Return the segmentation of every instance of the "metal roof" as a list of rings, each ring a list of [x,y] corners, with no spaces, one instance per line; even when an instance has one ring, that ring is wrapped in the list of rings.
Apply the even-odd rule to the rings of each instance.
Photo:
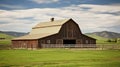
[[[34,27],[33,26],[33,30],[35,28],[41,28],[54,26],[60,26],[67,22],[69,19],[66,19],[62,20],[57,20],[46,22],[42,22],[38,24]]]
[[[43,34],[35,34],[29,35],[31,34],[23,36],[13,39],[14,40],[30,40],[42,38],[47,36],[54,35],[52,34],[47,33]]]
[[[42,22],[38,24],[34,27],[33,27],[31,32],[27,35],[13,39],[14,40],[26,40],[37,39],[41,38],[52,35],[58,33],[61,28],[63,24],[70,20],[71,19],[66,19],[62,20],[56,20],[48,22]]]

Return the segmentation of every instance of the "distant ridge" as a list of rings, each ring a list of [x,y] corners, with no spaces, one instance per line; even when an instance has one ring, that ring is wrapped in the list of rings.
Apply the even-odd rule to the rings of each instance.
[[[24,36],[25,35],[29,33],[26,33],[20,32],[8,31],[0,31],[0,33],[5,34],[16,37]]]
[[[120,33],[113,32],[107,31],[103,31],[99,32],[95,32],[89,33],[84,33],[87,35],[95,35],[100,37],[109,38],[120,38]],[[28,34],[29,32],[28,33],[20,32],[8,31],[0,31],[0,33],[5,34],[12,36],[17,37],[23,36]]]
[[[102,31],[100,32],[96,32],[90,33],[86,33],[86,35],[94,35],[106,38],[120,38],[120,33],[113,32],[107,31]]]

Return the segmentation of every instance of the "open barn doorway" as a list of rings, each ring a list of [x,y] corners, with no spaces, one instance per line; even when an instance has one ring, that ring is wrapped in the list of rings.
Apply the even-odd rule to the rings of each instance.
[[[76,40],[63,40],[63,44],[76,44]]]
[[[76,43],[76,40],[63,40],[63,43],[65,47],[74,47]]]

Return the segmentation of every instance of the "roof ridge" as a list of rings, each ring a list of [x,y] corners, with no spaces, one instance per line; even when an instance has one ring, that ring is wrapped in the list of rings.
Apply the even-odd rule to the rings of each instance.
[[[57,21],[67,20],[72,19],[70,18],[68,19],[60,19],[52,21],[44,21],[40,23],[48,22],[52,22]]]
[[[55,20],[51,22],[52,21],[42,22],[41,22],[34,26],[33,29],[40,27],[45,27],[50,26],[48,27],[53,26],[61,25],[65,23],[69,20],[71,19],[65,19],[63,20]]]

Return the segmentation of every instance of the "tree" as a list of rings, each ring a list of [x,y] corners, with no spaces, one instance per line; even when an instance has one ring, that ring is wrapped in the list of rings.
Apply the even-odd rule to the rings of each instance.
[[[111,39],[108,39],[107,42],[111,42]]]

